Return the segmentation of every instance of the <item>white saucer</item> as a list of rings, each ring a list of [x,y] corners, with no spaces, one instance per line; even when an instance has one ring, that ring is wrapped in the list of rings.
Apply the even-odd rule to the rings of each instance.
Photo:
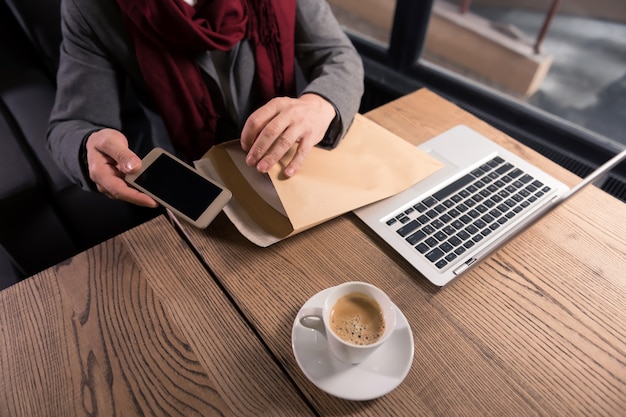
[[[292,347],[297,363],[310,381],[323,391],[340,398],[350,400],[371,400],[382,396],[393,390],[404,380],[410,369],[414,354],[414,343],[411,329],[405,316],[396,306],[396,310],[398,314],[396,329],[389,340],[368,357],[365,361],[357,365],[353,365],[340,361],[329,351],[325,336],[317,331],[301,325],[296,316],[292,331]],[[304,306],[322,306],[328,288],[309,299]]]

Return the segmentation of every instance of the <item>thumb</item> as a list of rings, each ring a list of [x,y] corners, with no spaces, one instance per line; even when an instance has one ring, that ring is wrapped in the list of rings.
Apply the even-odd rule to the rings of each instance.
[[[125,174],[133,172],[141,168],[141,159],[129,149],[126,137],[119,131],[105,128],[94,133],[88,138],[86,146],[88,151],[88,156],[90,153],[90,149],[96,151],[95,155],[102,155],[114,161],[118,170]]]
[[[126,174],[131,173],[137,170],[141,167],[141,161],[138,156],[128,149],[126,149],[119,153],[117,160],[120,171]]]

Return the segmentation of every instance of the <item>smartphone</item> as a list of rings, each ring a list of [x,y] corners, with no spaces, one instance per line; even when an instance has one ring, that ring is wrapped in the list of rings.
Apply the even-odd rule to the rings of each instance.
[[[124,180],[132,186],[150,196],[162,205],[170,209],[173,213],[199,228],[206,228],[228,202],[233,194],[228,189],[209,178],[168,152],[160,148],[153,148],[142,160],[142,167],[138,172],[126,175]]]

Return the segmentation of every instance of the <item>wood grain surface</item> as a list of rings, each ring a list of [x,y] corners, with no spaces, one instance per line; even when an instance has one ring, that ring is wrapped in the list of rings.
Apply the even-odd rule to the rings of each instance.
[[[482,416],[523,415],[575,416],[580,415],[623,416],[626,404],[626,205],[594,187],[589,187],[545,217],[479,265],[443,289],[433,286],[350,213],[264,249],[255,246],[242,237],[223,214],[205,231],[184,227],[193,243],[230,296],[320,415],[410,415]],[[378,400],[362,402],[343,401],[321,391],[308,381],[296,364],[291,348],[291,328],[298,309],[316,292],[348,280],[369,281],[386,291],[406,316],[414,333],[415,357],[410,373],[398,388]],[[578,181],[575,176],[479,120],[424,89],[366,115],[413,143],[417,144],[459,123],[466,124],[533,162],[570,185]]]
[[[311,412],[266,349],[165,217],[158,218],[94,248],[0,293],[0,416],[148,416],[307,415]]]

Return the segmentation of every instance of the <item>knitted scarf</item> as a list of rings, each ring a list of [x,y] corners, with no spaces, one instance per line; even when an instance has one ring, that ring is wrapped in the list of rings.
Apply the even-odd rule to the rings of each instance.
[[[191,160],[201,157],[216,141],[215,133],[219,120],[226,111],[217,83],[206,82],[195,60],[198,54],[211,50],[228,51],[245,38],[251,43],[256,63],[256,83],[259,89],[258,93],[263,101],[282,95],[293,95],[295,91],[294,54],[295,14],[296,0],[200,0],[196,6],[190,6],[182,0],[117,0],[127,30],[132,41],[140,68],[177,151]]]

